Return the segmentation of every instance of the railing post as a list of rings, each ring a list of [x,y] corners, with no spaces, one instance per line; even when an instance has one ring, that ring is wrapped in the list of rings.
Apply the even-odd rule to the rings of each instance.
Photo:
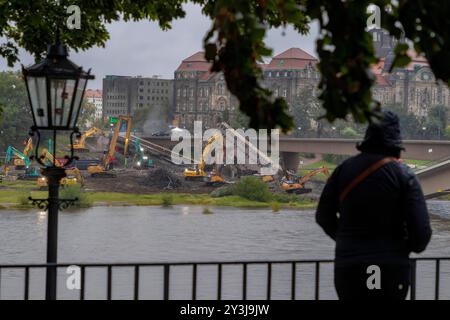
[[[80,278],[81,276],[80,283],[81,286],[80,291],[80,300],[84,300],[85,298],[85,266],[81,266],[81,273]]]
[[[192,300],[196,300],[196,296],[197,282],[197,264],[193,264],[192,279]]]
[[[296,263],[294,262],[292,263],[292,267],[291,274],[292,272],[291,285],[291,300],[295,300],[296,298]]]
[[[135,265],[134,274],[134,300],[138,300],[139,298],[139,266],[137,265]]]
[[[267,274],[267,296],[266,294],[267,300],[271,300],[271,292],[272,274],[272,265],[269,261],[268,265]]]
[[[319,300],[319,294],[320,276],[320,264],[317,260],[315,263],[315,300]]]
[[[247,263],[243,263],[243,281],[242,290],[243,290],[242,294],[242,298],[243,300],[247,300]]]
[[[25,267],[25,279],[24,296],[24,300],[28,300],[29,298],[29,266]]]
[[[435,278],[435,300],[439,300],[440,283],[440,259],[436,259],[435,270],[436,275]]]
[[[170,265],[166,264],[164,266],[164,300],[169,300],[169,295],[170,277]]]
[[[222,264],[219,263],[218,266],[217,286],[217,299],[220,301],[222,298]]]
[[[107,300],[111,300],[112,296],[112,265],[108,265],[107,270]]]

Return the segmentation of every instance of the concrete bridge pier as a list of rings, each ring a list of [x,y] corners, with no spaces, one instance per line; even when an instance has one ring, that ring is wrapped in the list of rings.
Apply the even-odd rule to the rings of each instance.
[[[293,171],[291,172],[297,173],[299,167],[299,163],[300,157],[299,153],[291,152],[281,152],[281,164],[283,169],[286,170]]]

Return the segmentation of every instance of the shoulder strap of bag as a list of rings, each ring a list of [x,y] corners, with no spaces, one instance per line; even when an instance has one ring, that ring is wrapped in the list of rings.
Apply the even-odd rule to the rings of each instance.
[[[393,157],[386,157],[382,159],[373,164],[365,170],[360,174],[345,187],[341,193],[340,192],[339,199],[340,203],[342,203],[350,192],[370,175],[386,164],[395,161],[397,161],[397,158]]]

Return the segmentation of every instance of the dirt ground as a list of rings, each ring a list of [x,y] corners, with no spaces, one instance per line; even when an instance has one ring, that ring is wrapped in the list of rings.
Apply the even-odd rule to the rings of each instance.
[[[157,193],[166,191],[180,193],[208,193],[215,189],[212,187],[206,186],[203,181],[185,181],[183,177],[180,175],[179,179],[182,183],[176,187],[171,187],[169,180],[165,187],[161,187],[161,180],[154,186],[148,177],[149,173],[158,169],[154,169],[140,170],[129,169],[115,170],[116,178],[99,178],[85,177],[85,187],[87,190],[108,192],[117,192],[139,194]]]
[[[144,194],[165,192],[202,194],[209,193],[218,187],[207,186],[204,181],[186,181],[183,175],[184,166],[174,165],[154,155],[150,157],[154,162],[154,168],[141,169],[133,168],[120,168],[117,166],[111,172],[117,176],[113,178],[92,178],[86,171],[82,172],[85,179],[85,190],[101,192],[115,192],[139,194]],[[324,184],[320,182],[312,181],[307,183],[307,187],[312,189],[312,192],[303,196],[313,199],[317,199],[320,195]],[[269,186],[272,192],[280,193],[284,193],[278,182],[272,182]],[[133,159],[129,159],[129,163],[133,163]],[[224,178],[232,183],[231,179]]]

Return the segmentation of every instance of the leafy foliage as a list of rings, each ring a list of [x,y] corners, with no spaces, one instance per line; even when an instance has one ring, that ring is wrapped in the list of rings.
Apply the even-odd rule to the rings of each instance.
[[[450,125],[446,125],[448,126],[445,128],[445,134],[444,134],[447,139],[450,139]]]
[[[24,143],[28,138],[29,129],[32,124],[32,119],[30,111],[27,105],[28,104],[28,100],[24,82],[18,73],[8,72],[0,72],[0,105],[3,111],[0,123],[0,149],[5,150],[8,145],[12,145],[20,150],[24,148]]]
[[[267,183],[256,177],[250,176],[241,178],[234,186],[233,189],[233,194],[249,200],[264,202],[270,201],[272,195],[268,187]]]
[[[320,27],[320,36],[317,42],[317,49],[320,60],[318,67],[322,75],[320,83],[320,98],[326,111],[325,116],[327,120],[346,119],[349,114],[357,122],[370,121],[379,115],[380,106],[372,100],[371,88],[375,80],[370,70],[370,65],[376,62],[370,34],[366,30],[368,4],[377,4],[381,9],[381,26],[397,39],[403,35],[412,43],[419,54],[423,53],[428,60],[436,78],[450,84],[450,46],[450,2],[434,0],[283,0],[190,0],[203,7],[203,13],[213,20],[211,29],[207,32],[204,42],[206,57],[213,64],[212,71],[223,71],[230,92],[240,100],[240,110],[250,118],[250,126],[256,128],[268,128],[279,127],[285,132],[293,128],[294,123],[283,98],[273,98],[270,91],[260,85],[261,71],[258,63],[273,53],[263,42],[268,28],[291,25],[300,33],[307,33],[309,21],[318,20]],[[120,20],[157,20],[162,29],[168,29],[172,20],[186,16],[182,6],[188,0],[107,0],[44,0],[22,1],[0,1],[0,35],[4,41],[0,46],[0,55],[6,58],[10,66],[17,61],[19,47],[23,48],[39,59],[45,51],[47,44],[55,41],[56,23],[61,27],[67,17],[66,6],[77,5],[81,8],[81,30],[63,30],[61,40],[74,50],[84,50],[93,46],[104,46],[109,37],[106,24]],[[405,66],[410,60],[407,54],[408,46],[400,42],[395,51],[394,67]]]
[[[79,185],[76,185],[72,186],[67,186],[60,189],[60,198],[65,199],[77,199],[79,200],[75,202],[74,207],[77,208],[85,208],[90,207],[94,204],[93,203],[92,199],[88,197],[88,194]]]
[[[92,121],[95,117],[96,108],[95,105],[84,100],[83,103],[82,111],[79,118],[77,123],[81,130],[86,130],[93,126],[93,122]]]

